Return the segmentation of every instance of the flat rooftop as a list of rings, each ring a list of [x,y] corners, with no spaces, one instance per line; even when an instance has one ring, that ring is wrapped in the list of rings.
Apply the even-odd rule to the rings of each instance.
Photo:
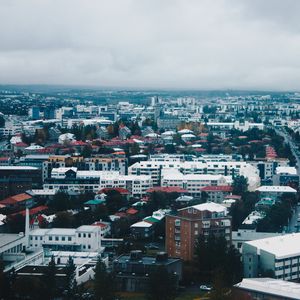
[[[253,246],[257,248],[258,255],[261,250],[265,251],[269,253],[274,254],[277,259],[282,259],[286,258],[300,255],[300,233],[293,233],[291,234],[281,235],[279,236],[266,238],[247,242],[245,243]]]
[[[235,287],[244,290],[256,292],[283,298],[286,299],[300,299],[300,284],[292,282],[285,281],[277,279],[267,278],[246,278],[248,279],[243,279],[240,283],[236,284]]]

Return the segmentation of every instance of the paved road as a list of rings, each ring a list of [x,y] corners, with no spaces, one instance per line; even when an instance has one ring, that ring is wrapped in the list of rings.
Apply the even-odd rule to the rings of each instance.
[[[285,140],[286,143],[289,144],[290,147],[293,154],[296,159],[297,163],[296,167],[298,175],[300,176],[300,153],[297,146],[292,139],[290,135],[286,132],[284,128],[280,130],[278,128],[274,128],[277,134],[281,135]]]
[[[296,165],[297,173],[300,177],[300,153],[297,146],[294,142],[290,135],[288,134],[284,128],[280,129],[274,128],[277,134],[282,135],[280,136],[284,137],[285,141],[290,147],[293,154],[296,159]],[[297,222],[300,212],[300,205],[297,205],[294,211],[290,221],[289,224],[287,231],[290,232],[300,232],[300,222]]]

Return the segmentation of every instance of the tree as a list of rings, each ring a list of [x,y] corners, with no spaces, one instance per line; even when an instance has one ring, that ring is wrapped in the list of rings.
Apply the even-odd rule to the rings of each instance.
[[[43,282],[47,287],[47,291],[48,299],[52,299],[56,296],[57,292],[56,279],[56,274],[57,268],[55,262],[54,257],[52,256],[48,266],[45,270],[42,279],[43,277]]]
[[[165,152],[171,154],[172,154],[176,153],[176,149],[174,145],[172,144],[166,144],[165,147]]]
[[[81,156],[85,157],[83,158],[87,158],[91,157],[92,153],[92,149],[90,145],[85,145],[81,153]]]
[[[0,257],[0,299],[10,299],[11,293],[12,293],[11,284],[12,283],[9,279],[9,277],[7,273],[4,273],[4,263],[2,259]]]
[[[177,278],[176,274],[170,273],[168,273],[168,270],[163,266],[159,266],[153,270],[149,275],[149,283],[147,297],[150,300],[170,300],[175,299],[176,295],[176,292]]]
[[[107,192],[106,203],[107,208],[109,213],[111,214],[114,213],[122,207],[123,205],[124,204],[122,195],[116,190],[111,190]]]
[[[248,189],[248,181],[246,177],[242,176],[239,176],[235,177],[232,185],[233,189],[233,193],[237,195],[241,195],[245,193]]]
[[[72,213],[66,211],[63,211],[56,213],[55,217],[53,221],[53,227],[60,228],[73,228],[74,226],[74,217],[72,214]]]
[[[10,233],[15,233],[24,232],[25,224],[25,218],[24,216],[20,214],[15,214],[17,215],[10,215],[7,219],[7,224]]]
[[[94,282],[94,289],[95,299],[98,300],[111,300],[115,298],[115,293],[114,278],[113,274],[107,272],[106,266],[102,261],[100,257],[99,258],[97,264],[96,263]]]
[[[52,200],[50,200],[48,204],[50,208],[52,208],[56,211],[63,211],[71,208],[71,203],[68,194],[64,192],[58,191],[54,196]]]
[[[215,274],[220,272],[220,271],[224,272],[224,284],[228,287],[237,282],[241,277],[242,271],[242,267],[239,252],[232,247],[228,247],[226,239],[222,236],[218,236],[211,234],[206,239],[204,235],[199,235],[195,248],[196,263],[198,267],[200,279],[209,282],[213,281]]]
[[[0,128],[5,127],[5,120],[3,115],[0,115]]]
[[[257,193],[253,192],[247,192],[242,195],[242,196],[241,200],[237,200],[231,207],[230,210],[230,214],[232,217],[232,228],[233,230],[237,230],[241,225],[245,218],[254,210],[255,206],[259,199]]]
[[[70,255],[66,266],[66,272],[67,278],[66,282],[67,296],[68,299],[73,299],[75,293],[76,287],[77,286],[75,277],[76,273],[75,274],[76,267],[73,260],[71,256]]]
[[[38,278],[20,277],[18,278],[17,278],[13,286],[14,293],[17,299],[28,299],[37,300],[41,299],[41,295],[45,295],[46,289],[46,285]],[[46,295],[48,293],[48,289],[47,291]]]

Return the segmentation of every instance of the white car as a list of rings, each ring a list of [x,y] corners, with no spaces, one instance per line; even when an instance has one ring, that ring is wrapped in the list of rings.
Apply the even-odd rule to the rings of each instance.
[[[201,285],[200,288],[200,290],[205,291],[210,291],[213,289],[209,286],[205,285]]]

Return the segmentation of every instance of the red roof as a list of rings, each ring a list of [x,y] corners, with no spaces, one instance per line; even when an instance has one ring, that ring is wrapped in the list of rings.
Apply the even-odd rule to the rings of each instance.
[[[29,215],[34,215],[42,212],[48,209],[48,207],[46,206],[39,206],[34,208],[33,208],[29,210]],[[22,210],[22,211],[15,213],[10,216],[13,216],[18,214],[22,214],[20,215],[25,216],[26,214],[26,210]]]
[[[174,193],[172,192],[181,193],[187,193],[188,191],[182,188],[178,187],[154,187],[147,190],[148,193],[157,192]]]
[[[18,194],[7,198],[1,201],[0,203],[6,205],[10,205],[19,203],[27,200],[32,199],[32,196],[29,195],[25,193],[20,193],[22,194]]]
[[[202,188],[201,187],[201,191],[212,192],[216,191],[217,192],[232,192],[233,188],[230,186],[207,186]]]
[[[102,222],[98,222],[100,221],[96,222],[91,225],[96,226],[103,228],[106,228],[108,225]]]
[[[10,159],[10,157],[0,157],[0,161],[6,161]]]
[[[137,210],[133,208],[129,208],[126,212],[128,214],[133,215],[138,213],[138,210]]]
[[[27,147],[29,146],[25,143],[21,142],[17,143],[16,142],[15,147]]]
[[[130,193],[127,189],[121,188],[105,188],[101,189],[98,193],[99,194],[104,193],[104,194],[110,191],[116,191],[120,193],[122,195],[129,195]]]
[[[82,141],[73,141],[71,144],[74,146],[83,146],[87,145],[87,143]]]

